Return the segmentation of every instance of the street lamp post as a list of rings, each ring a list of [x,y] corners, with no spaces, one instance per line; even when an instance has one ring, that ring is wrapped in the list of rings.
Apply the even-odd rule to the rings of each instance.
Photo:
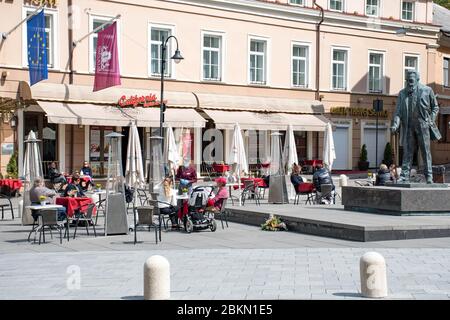
[[[159,134],[162,138],[162,148],[164,148],[164,140],[163,127],[165,111],[166,107],[164,101],[164,77],[166,60],[165,55],[167,48],[167,43],[171,38],[175,39],[176,43],[176,49],[174,54],[171,58],[177,63],[184,59],[181,55],[178,46],[178,41],[175,36],[171,35],[166,39],[162,38],[161,45],[161,62],[160,66],[161,78],[161,82],[160,105],[160,123]]]
[[[376,114],[376,159],[375,157],[376,166],[378,166],[378,126],[379,114],[382,110],[383,112],[383,100],[378,98],[377,99],[373,101],[373,108]]]

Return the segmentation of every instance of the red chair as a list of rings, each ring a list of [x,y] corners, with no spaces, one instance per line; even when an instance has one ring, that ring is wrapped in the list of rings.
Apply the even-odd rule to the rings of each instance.
[[[306,195],[307,197],[305,204],[308,204],[308,201],[311,205],[313,202],[311,201],[313,201],[315,193],[315,188],[313,183],[303,183],[298,186],[298,187],[296,191],[296,196],[294,202],[294,204],[299,204],[300,196],[302,195]]]

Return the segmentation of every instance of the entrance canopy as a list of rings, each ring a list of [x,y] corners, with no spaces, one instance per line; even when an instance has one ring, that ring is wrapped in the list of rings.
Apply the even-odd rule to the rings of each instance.
[[[292,125],[294,131],[325,131],[326,125],[328,121],[323,115],[303,114],[271,113],[261,113],[245,111],[231,111],[205,110],[204,111],[215,123],[217,129],[233,129],[236,122],[240,125],[241,129],[246,130],[286,130],[288,125]]]
[[[128,126],[134,121],[138,127],[159,127],[160,112],[159,105],[146,107],[118,107],[118,101],[132,101],[133,97],[144,97],[154,94],[155,90],[114,87],[92,93],[92,87],[88,86],[47,83],[39,83],[31,87],[25,82],[21,82],[20,89],[20,95],[25,100],[34,100],[46,114],[50,123],[78,125],[93,125]],[[204,127],[206,121],[193,109],[197,107],[197,101],[194,95],[188,92],[169,92],[165,92],[167,109],[165,115],[165,126],[178,127]]]

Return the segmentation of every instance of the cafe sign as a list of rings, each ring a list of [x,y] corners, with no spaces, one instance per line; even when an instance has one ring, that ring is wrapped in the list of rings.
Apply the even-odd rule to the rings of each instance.
[[[138,95],[126,97],[126,95],[121,96],[121,97],[118,101],[118,105],[123,108],[128,107],[148,107],[159,106],[160,102],[154,94],[149,94],[151,95],[141,96],[136,96]],[[167,100],[165,100],[164,103],[167,104]]]
[[[363,108],[341,107],[333,107],[331,108],[330,109],[330,114],[333,115],[349,116],[368,117],[375,117],[377,116],[377,112],[376,112],[372,109]],[[383,110],[383,111],[378,112],[378,117],[384,118],[388,118],[388,114],[387,110]]]
[[[46,6],[50,8],[56,8],[58,4],[58,1],[56,0],[24,0],[24,5],[34,6],[38,7],[42,6]]]

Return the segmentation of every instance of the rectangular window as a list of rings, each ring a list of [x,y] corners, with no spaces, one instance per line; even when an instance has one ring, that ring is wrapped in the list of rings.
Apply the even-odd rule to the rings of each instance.
[[[410,1],[403,1],[402,4],[402,20],[411,21],[413,21],[414,13],[414,3]]]
[[[289,3],[292,4],[301,5],[303,6],[304,4],[304,0],[289,0]]]
[[[366,0],[366,15],[369,16],[377,17],[379,16],[380,2],[379,0]]]
[[[309,66],[308,57],[308,46],[294,45],[292,53],[292,82],[293,86],[308,87],[308,64]]]
[[[221,70],[222,68],[221,63],[222,53],[221,55],[222,45],[222,37],[214,35],[203,35],[203,79],[206,80],[221,81]]]
[[[412,70],[419,71],[418,66],[418,57],[416,56],[405,56],[404,61],[404,86],[406,86],[406,84],[407,72]]]
[[[47,53],[47,62],[48,68],[54,68],[55,66],[55,34],[54,36],[55,30],[55,18],[53,14],[44,13],[45,19],[45,29],[46,45],[47,45],[46,49]],[[27,10],[26,15],[27,17],[31,15],[34,11],[35,10]],[[25,33],[27,28],[25,26]]]
[[[343,12],[343,0],[330,0],[330,5],[329,3],[330,10]]]
[[[333,49],[332,58],[332,90],[347,90],[347,64],[348,54],[347,50],[337,49]]]
[[[93,173],[93,176],[103,176],[107,174],[107,164],[108,160],[109,144],[108,140],[106,136],[114,131],[114,127],[90,126],[90,135],[89,139],[90,143],[89,154],[89,159]]]
[[[444,58],[443,65],[443,84],[445,87],[449,87],[449,66],[450,58]]]
[[[250,42],[250,82],[256,84],[266,84],[266,55],[267,41],[261,40],[256,40],[252,39]]]
[[[169,28],[152,27],[150,33],[150,46],[151,54],[150,61],[151,67],[150,74],[153,76],[161,76],[161,50],[162,40],[166,40],[172,34],[172,30]],[[165,76],[171,77],[171,61],[169,58],[169,54],[171,51],[171,43],[172,42],[168,41],[165,53],[165,59],[166,63],[165,68]]]
[[[376,93],[382,93],[383,89],[383,54],[379,53],[369,53],[369,73],[368,77],[369,85],[369,92]]]
[[[91,44],[90,49],[91,51],[89,57],[90,55],[90,66],[91,72],[95,72],[96,60],[96,51],[98,38],[98,34],[101,30],[102,31],[113,23],[114,22],[111,22],[106,24],[105,23],[111,20],[111,18],[107,18],[95,17],[91,20],[91,31],[93,31],[99,27],[102,26],[102,27],[91,35],[90,38]],[[103,27],[101,24],[105,24]]]

